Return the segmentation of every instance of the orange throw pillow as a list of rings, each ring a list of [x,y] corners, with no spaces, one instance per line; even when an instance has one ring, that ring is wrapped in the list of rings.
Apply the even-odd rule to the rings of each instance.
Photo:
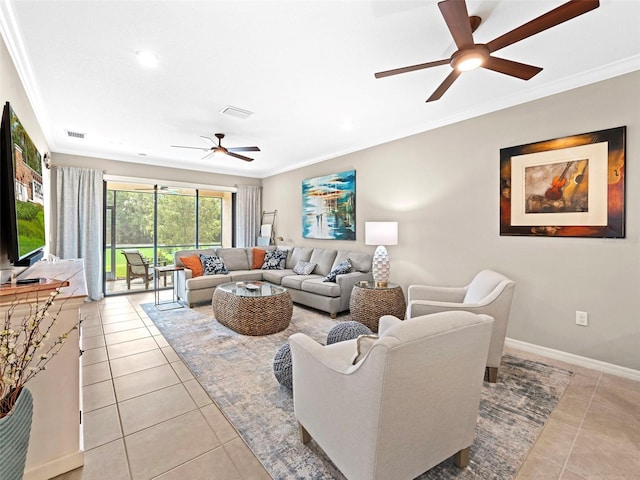
[[[203,275],[203,269],[201,261],[199,255],[195,255],[187,257],[179,257],[184,266],[192,271],[192,278],[198,277]]]
[[[266,251],[265,249],[253,248],[253,258],[252,269],[261,269],[264,263],[265,253],[266,255]]]

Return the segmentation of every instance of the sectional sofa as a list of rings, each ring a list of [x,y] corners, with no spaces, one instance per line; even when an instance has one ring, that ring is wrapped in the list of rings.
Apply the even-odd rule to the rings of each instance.
[[[174,255],[175,264],[186,268],[179,271],[176,286],[178,297],[191,307],[196,303],[211,302],[215,286],[229,282],[262,280],[285,287],[289,292],[293,302],[314,308],[329,313],[333,319],[339,313],[349,309],[349,299],[354,285],[361,281],[372,281],[372,254],[355,251],[295,246],[277,248],[288,252],[283,269],[269,270],[261,269],[260,262],[254,263],[254,251],[258,259],[260,252],[255,252],[255,248],[225,248],[176,251]],[[201,254],[217,256],[222,259],[229,273],[206,275],[194,277],[192,270],[183,265],[182,258]],[[335,282],[324,281],[326,276],[346,259],[350,260],[352,267],[349,273],[336,275]],[[309,262],[315,265],[309,275],[299,275],[292,270],[300,262]]]

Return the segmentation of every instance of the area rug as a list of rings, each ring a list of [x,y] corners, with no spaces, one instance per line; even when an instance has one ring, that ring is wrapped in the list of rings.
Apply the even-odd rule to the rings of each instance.
[[[333,320],[326,314],[295,305],[291,325],[284,331],[273,335],[254,337],[241,335],[220,324],[213,318],[211,306],[160,311],[151,303],[142,307],[274,479],[327,480],[345,478],[313,441],[306,445],[300,443],[297,425],[293,413],[292,392],[277,382],[272,369],[274,355],[293,333],[302,332],[324,344],[329,330],[337,323],[351,319],[347,313]],[[551,366],[507,355],[503,359],[497,384],[484,383],[475,438],[471,448],[468,468],[460,470],[448,459],[422,475],[418,479],[513,479],[571,379],[571,372]]]

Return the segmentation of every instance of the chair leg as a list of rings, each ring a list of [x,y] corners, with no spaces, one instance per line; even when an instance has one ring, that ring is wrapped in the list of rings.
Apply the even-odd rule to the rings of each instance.
[[[495,383],[497,382],[498,368],[496,367],[486,367],[487,377],[489,383]]]
[[[311,439],[311,437],[309,433],[300,422],[298,422],[299,431],[301,442],[304,444],[308,444]]]
[[[470,448],[471,447],[466,448],[459,451],[453,456],[453,460],[456,466],[461,469],[467,467],[468,463]]]
[[[337,313],[330,313],[330,318],[332,319],[336,319],[337,317]]]

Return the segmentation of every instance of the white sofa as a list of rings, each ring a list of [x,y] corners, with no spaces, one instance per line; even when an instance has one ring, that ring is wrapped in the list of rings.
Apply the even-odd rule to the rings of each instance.
[[[302,333],[297,333],[288,338],[292,356],[294,413],[299,425],[303,444],[313,438],[345,476],[348,480],[411,480],[451,456],[459,467],[466,467],[470,446],[473,442],[483,381],[484,365],[489,345],[493,321],[492,317],[461,311],[439,313],[406,321],[390,316],[381,317],[379,339],[363,337],[324,346]],[[361,350],[365,339],[369,341],[368,353],[354,365],[353,360],[360,341]]]
[[[186,268],[178,272],[177,287],[177,296],[191,307],[196,303],[211,302],[215,286],[228,282],[262,280],[285,287],[289,292],[293,302],[327,312],[334,318],[341,312],[348,310],[351,291],[356,283],[363,280],[372,281],[372,255],[364,252],[307,247],[278,247],[288,252],[285,267],[281,270],[272,270],[252,269],[254,248],[226,248],[177,251],[174,255],[175,265],[184,266],[180,257],[203,254],[220,256],[230,273],[226,274],[205,275],[194,278],[190,269]],[[335,282],[323,282],[325,276],[348,257],[353,267],[350,273],[338,275]],[[310,275],[298,275],[292,270],[298,261],[311,262],[317,264]]]

